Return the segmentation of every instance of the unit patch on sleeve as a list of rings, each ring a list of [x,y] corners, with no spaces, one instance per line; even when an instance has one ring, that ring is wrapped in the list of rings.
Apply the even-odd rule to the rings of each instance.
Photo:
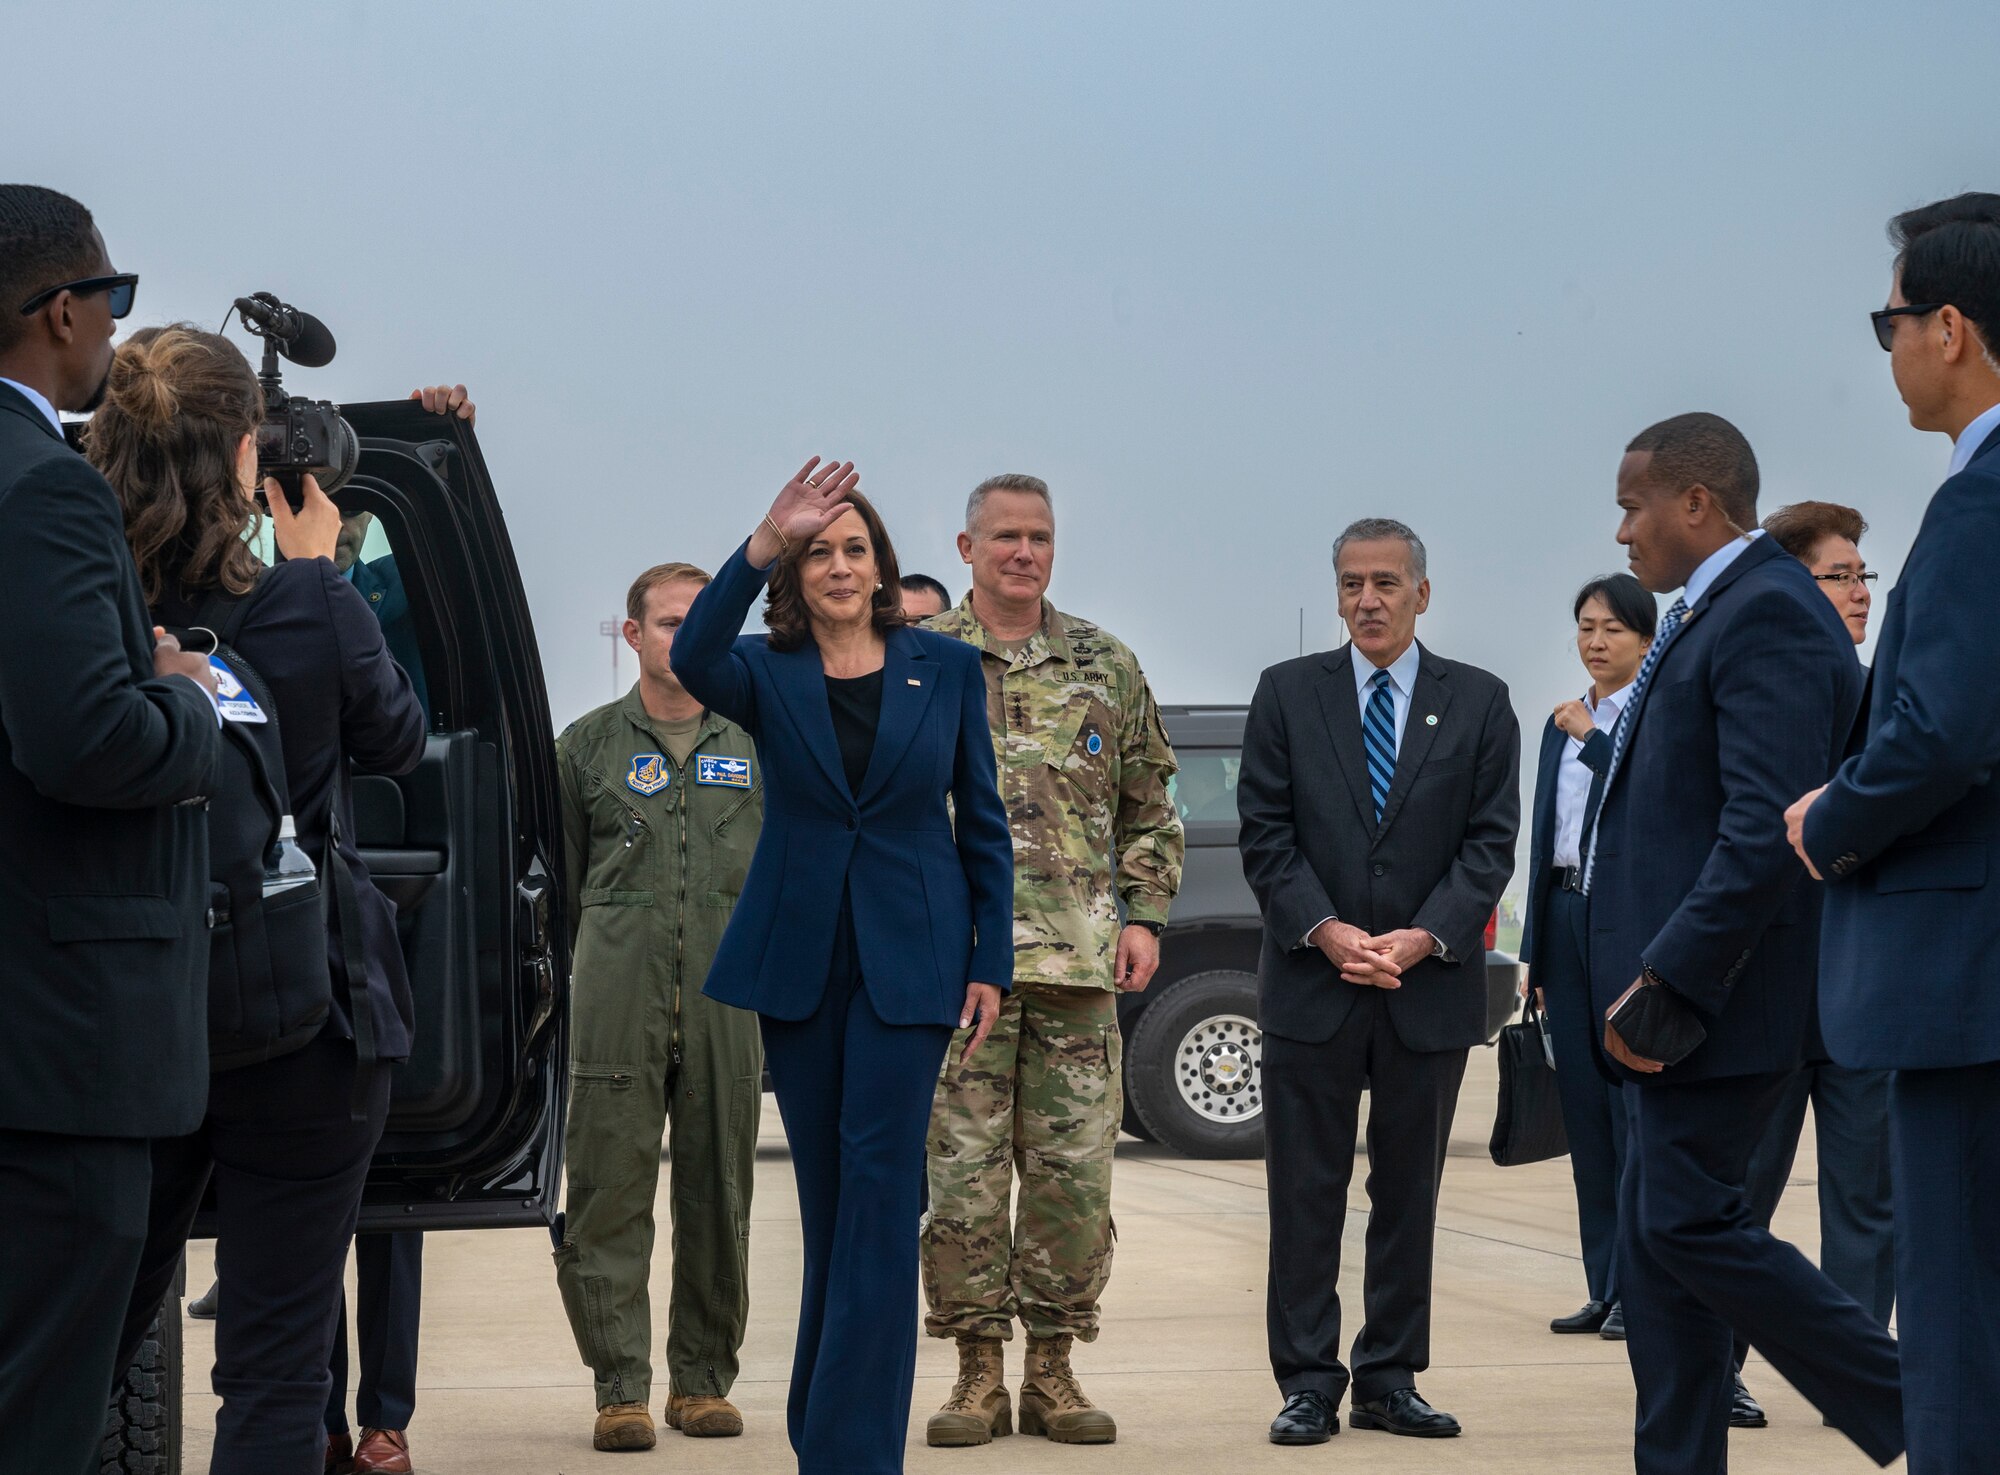
[[[698,755],[696,781],[700,785],[733,787],[747,789],[753,786],[753,765],[751,760],[729,756]]]
[[[640,795],[649,796],[669,786],[671,779],[671,772],[662,753],[635,753],[626,781],[629,788]]]

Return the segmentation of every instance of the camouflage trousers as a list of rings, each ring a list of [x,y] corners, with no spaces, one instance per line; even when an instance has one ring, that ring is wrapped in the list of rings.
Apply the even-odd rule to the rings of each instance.
[[[926,1144],[930,1204],[921,1239],[929,1335],[1010,1338],[1017,1317],[1031,1336],[1095,1340],[1100,1324],[1099,1299],[1109,1277],[1115,1236],[1110,1214],[1113,1155],[1123,1110],[1117,993],[1097,988],[1018,984],[1007,996],[988,1040],[965,1065],[959,1062],[967,1031],[958,1032],[943,1066]],[[1018,1207],[1009,1220],[1014,1178],[1019,1180]]]

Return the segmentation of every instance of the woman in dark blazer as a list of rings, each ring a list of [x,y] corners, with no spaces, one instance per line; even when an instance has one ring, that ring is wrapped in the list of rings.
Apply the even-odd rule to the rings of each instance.
[[[937,1078],[953,1031],[976,1023],[966,1054],[986,1038],[1012,975],[1012,842],[997,785],[979,656],[969,645],[903,623],[895,553],[850,464],[822,468],[815,457],[787,484],[751,537],[693,602],[671,648],[671,667],[690,693],[752,734],[764,769],[765,821],[748,877],[704,986],[709,997],[759,1013],[766,1055],[791,1148],[801,1209],[805,1267],[787,1427],[802,1475],[902,1471],[917,1339],[918,1235],[925,1135]],[[737,636],[768,581],[767,635]]]
[[[1629,573],[1594,579],[1579,591],[1573,605],[1578,655],[1592,680],[1587,696],[1559,703],[1542,736],[1532,827],[1528,900],[1520,956],[1546,1012],[1575,1186],[1588,1293],[1583,1309],[1550,1322],[1552,1332],[1621,1334],[1614,1259],[1617,1189],[1625,1131],[1622,1095],[1595,1060],[1586,947],[1587,912],[1580,886],[1590,829],[1611,753],[1610,735],[1657,627],[1656,601]]]

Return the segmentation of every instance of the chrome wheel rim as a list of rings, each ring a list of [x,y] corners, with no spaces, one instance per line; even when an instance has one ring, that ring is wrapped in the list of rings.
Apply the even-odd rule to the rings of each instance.
[[[1200,1019],[1186,1032],[1175,1053],[1175,1082],[1183,1103],[1201,1119],[1218,1124],[1233,1125],[1257,1118],[1261,1113],[1261,1032],[1254,1021],[1237,1014],[1222,1014]]]

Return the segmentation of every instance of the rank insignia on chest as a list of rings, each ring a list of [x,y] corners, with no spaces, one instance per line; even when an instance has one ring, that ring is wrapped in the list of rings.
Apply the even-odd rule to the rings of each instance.
[[[699,755],[697,762],[696,782],[701,785],[749,789],[753,783],[753,766],[751,760],[723,755]]]
[[[661,753],[641,753],[633,756],[631,769],[625,779],[629,789],[641,795],[650,796],[668,787],[671,782],[671,771]]]

